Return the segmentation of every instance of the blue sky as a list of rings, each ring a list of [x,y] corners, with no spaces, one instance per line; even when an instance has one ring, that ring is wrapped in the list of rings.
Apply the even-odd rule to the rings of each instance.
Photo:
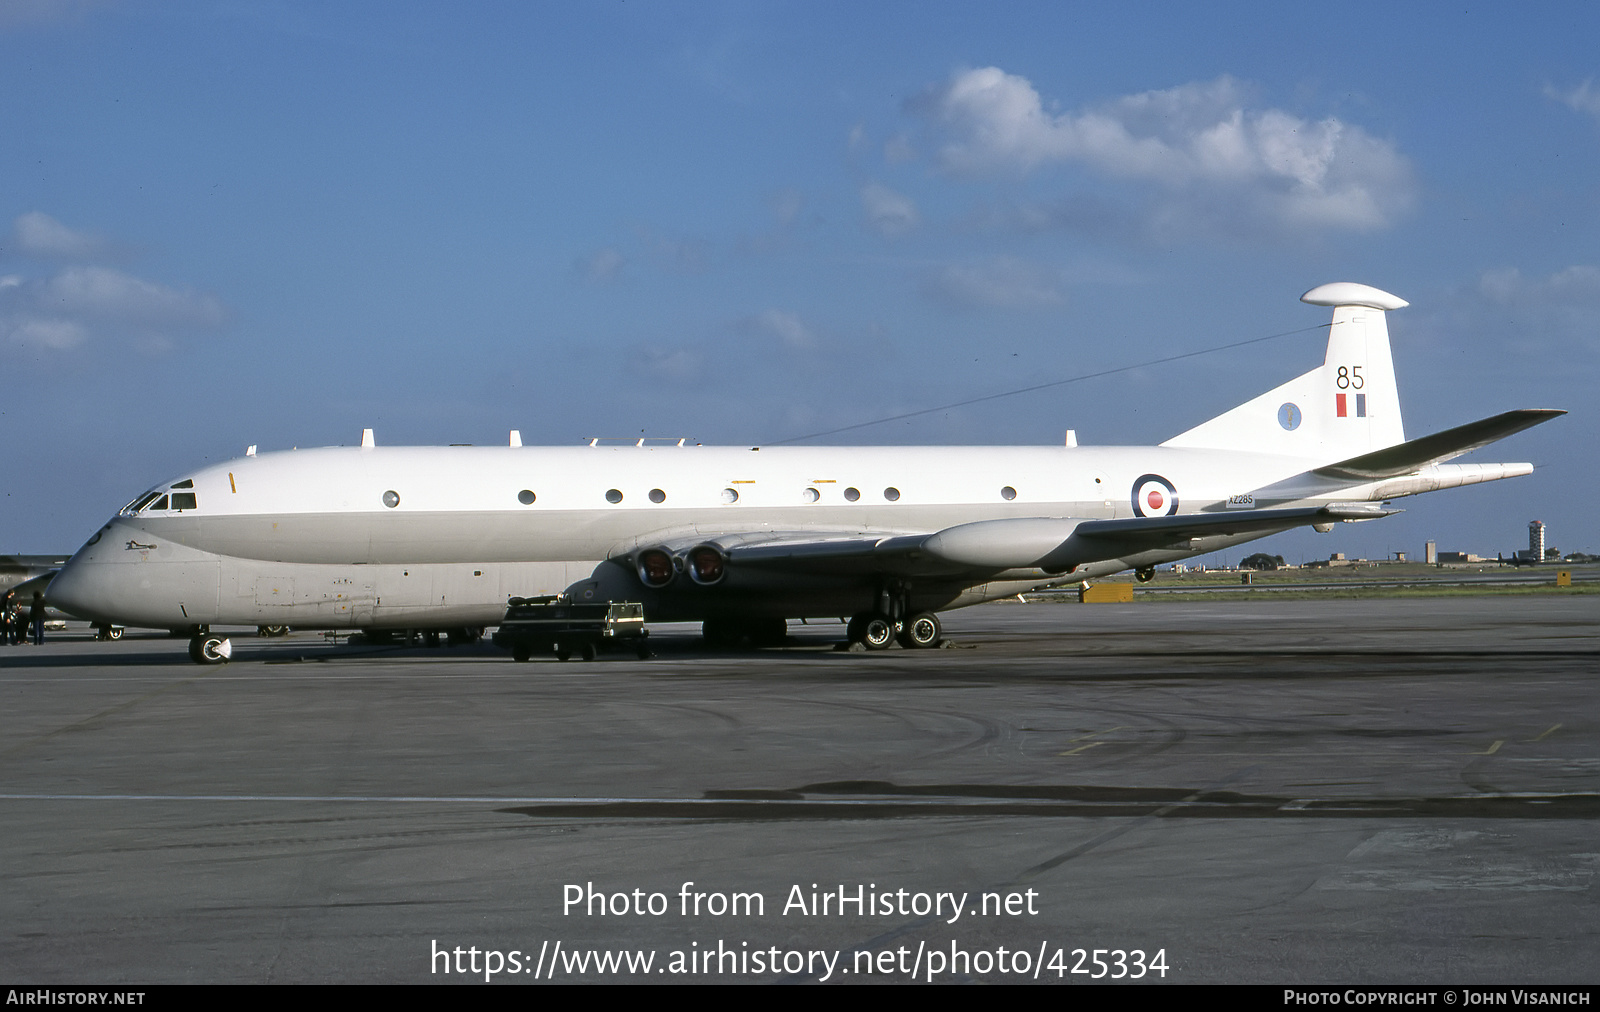
[[[1594,552],[1600,325],[1600,8],[1584,3],[1462,10],[1459,5],[679,4],[116,3],[111,0],[15,0],[0,7],[0,356],[5,378],[0,550],[70,550],[143,487],[201,464],[261,449],[354,443],[369,425],[383,444],[498,443],[515,427],[529,444],[642,434],[754,444],[1326,323],[1298,294],[1324,281],[1360,280],[1412,302],[1389,317],[1408,433],[1415,436],[1514,407],[1568,407],[1572,414],[1468,459],[1535,461],[1533,477],[1411,499],[1400,518],[1262,543],[1292,559],[1440,547],[1491,553],[1522,546],[1528,519],[1545,519],[1553,546]],[[1084,443],[1153,444],[1307,369],[1322,357],[1322,331],[827,437],[833,443],[1056,443],[1070,426]]]

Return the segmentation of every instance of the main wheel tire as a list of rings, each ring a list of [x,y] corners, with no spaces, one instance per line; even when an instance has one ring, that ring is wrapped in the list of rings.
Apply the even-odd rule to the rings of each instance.
[[[1155,567],[1144,567],[1135,570],[1135,576],[1138,582],[1143,583],[1151,582],[1155,576]]]
[[[912,616],[904,624],[898,636],[900,644],[907,649],[926,649],[938,646],[942,636],[942,628],[938,619],[933,613],[923,612]]]
[[[888,649],[894,642],[896,637],[895,623],[885,615],[875,613],[860,617],[859,630],[859,641],[869,650],[875,651]],[[852,627],[858,624],[852,621]]]
[[[124,628],[119,626],[111,626],[106,634],[106,639],[113,641],[120,640],[124,634]]]

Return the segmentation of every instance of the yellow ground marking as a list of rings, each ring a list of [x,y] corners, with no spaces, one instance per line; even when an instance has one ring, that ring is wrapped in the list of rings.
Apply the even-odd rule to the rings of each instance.
[[[1066,756],[1078,754],[1104,743],[1105,742],[1095,741],[1075,749],[1058,753],[1058,756]]]
[[[1102,731],[1092,733],[1070,740],[1075,741],[1081,741],[1101,735],[1108,734],[1125,728],[1125,725],[1115,727]]]

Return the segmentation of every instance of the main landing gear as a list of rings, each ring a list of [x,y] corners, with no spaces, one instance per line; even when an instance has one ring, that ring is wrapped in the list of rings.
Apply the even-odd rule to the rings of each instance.
[[[887,649],[895,642],[908,649],[925,649],[937,647],[942,643],[942,626],[936,615],[929,611],[910,613],[911,587],[898,580],[890,579],[880,585],[877,595],[877,608],[854,615],[847,623],[848,645],[853,648],[858,644],[867,650],[874,651]]]
[[[1150,582],[1154,579],[1156,571],[1154,566],[1136,568],[1134,572],[1136,580],[1141,583],[1146,583]]]
[[[882,612],[864,612],[850,619],[847,628],[847,638],[851,644],[860,644],[869,651],[886,650],[895,642],[908,649],[925,649],[937,647],[942,641],[942,625],[933,612],[916,613],[898,623]]]

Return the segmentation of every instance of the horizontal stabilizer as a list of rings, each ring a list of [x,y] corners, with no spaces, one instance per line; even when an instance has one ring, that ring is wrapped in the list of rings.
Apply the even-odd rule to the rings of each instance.
[[[1446,461],[1566,413],[1559,409],[1519,409],[1390,446],[1315,469],[1314,474],[1328,478],[1368,481],[1405,475],[1432,464]]]

